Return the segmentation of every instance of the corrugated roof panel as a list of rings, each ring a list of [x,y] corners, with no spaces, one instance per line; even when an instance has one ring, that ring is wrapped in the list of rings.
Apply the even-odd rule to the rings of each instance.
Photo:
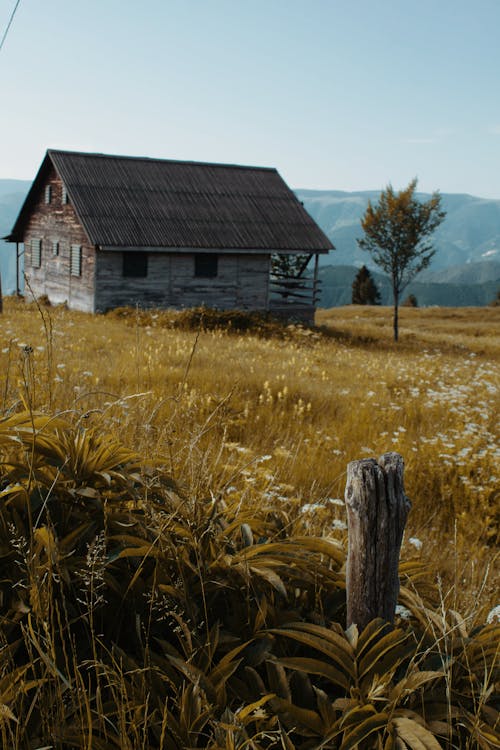
[[[49,150],[46,158],[51,160],[69,193],[73,205],[92,243],[105,246],[235,249],[325,252],[332,248],[332,244],[309,215],[275,169],[176,161]]]

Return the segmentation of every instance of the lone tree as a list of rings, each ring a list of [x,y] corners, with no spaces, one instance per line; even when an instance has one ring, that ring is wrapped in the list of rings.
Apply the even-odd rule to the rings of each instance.
[[[370,200],[361,222],[365,236],[357,241],[361,248],[371,253],[373,259],[391,278],[394,306],[393,326],[394,330],[394,340],[398,341],[398,309],[402,293],[411,280],[422,270],[428,266],[435,252],[429,239],[432,234],[444,219],[446,214],[441,207],[441,195],[436,191],[427,202],[419,202],[415,196],[417,181],[415,177],[406,189],[396,193],[390,184],[381,194],[378,204],[372,205]]]
[[[369,305],[375,305],[380,304],[380,293],[369,271],[364,264],[357,273],[352,284],[352,304]]]

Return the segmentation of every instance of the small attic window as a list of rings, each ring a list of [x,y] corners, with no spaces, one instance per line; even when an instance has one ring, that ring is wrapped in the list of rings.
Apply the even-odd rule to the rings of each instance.
[[[194,273],[195,277],[213,278],[218,276],[218,255],[211,253],[194,254]]]
[[[59,242],[57,241],[53,241],[52,244],[52,252],[53,256],[57,256],[59,255],[60,247]]]
[[[52,186],[48,184],[45,188],[45,202],[46,204],[50,204],[52,199]]]
[[[67,190],[65,186],[63,184],[62,189],[62,197],[61,201],[63,205],[65,205],[69,203],[69,198]]]

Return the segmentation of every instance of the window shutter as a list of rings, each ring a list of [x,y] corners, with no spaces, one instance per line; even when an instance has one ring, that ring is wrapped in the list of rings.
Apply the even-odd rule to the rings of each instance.
[[[31,266],[34,268],[39,268],[41,265],[41,249],[42,243],[41,239],[31,239]]]
[[[77,245],[71,245],[70,252],[70,274],[73,276],[81,276],[82,258],[82,250],[81,246]]]

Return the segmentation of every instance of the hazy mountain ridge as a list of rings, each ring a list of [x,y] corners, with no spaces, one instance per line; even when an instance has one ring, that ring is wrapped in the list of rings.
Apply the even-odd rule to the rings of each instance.
[[[442,194],[442,203],[447,215],[443,223],[434,235],[435,254],[430,267],[420,275],[404,292],[404,297],[414,293],[420,305],[466,306],[487,305],[493,300],[500,285],[500,200],[484,199],[465,194]],[[323,283],[321,305],[325,307],[349,304],[351,300],[351,285],[357,270],[363,264],[367,265],[375,275],[381,294],[383,304],[391,304],[390,286],[387,278],[382,275],[372,261],[370,255],[359,248],[356,240],[362,236],[360,221],[369,200],[377,202],[380,191],[359,191],[355,192],[300,190],[295,192],[308,211],[333,242],[336,249],[327,256],[322,256],[320,273]],[[430,194],[418,193],[419,200],[429,200]]]
[[[500,259],[500,200],[485,199],[465,194],[442,194],[442,203],[447,217],[435,233],[434,240],[437,251],[433,259],[431,268],[435,270],[488,259]],[[378,201],[379,191],[366,191],[352,192],[303,190],[299,189],[295,192],[308,211],[333,242],[337,250],[326,258],[322,258],[322,264],[345,265],[370,265],[370,256],[358,247],[356,240],[362,236],[360,221],[369,200]],[[427,200],[431,195],[419,192],[418,199]]]
[[[484,199],[464,194],[442,194],[443,206],[447,213],[446,219],[435,234],[436,253],[430,266],[405,292],[405,296],[414,293],[421,305],[486,305],[495,297],[500,284],[500,200]],[[356,239],[362,236],[360,221],[369,199],[378,201],[379,191],[363,191],[307,190],[297,189],[296,194],[308,211],[334,243],[336,250],[321,258],[320,274],[323,282],[321,305],[325,307],[351,303],[351,287],[357,268],[364,264],[373,270],[381,292],[383,304],[390,304],[390,289],[387,278],[378,272],[368,254],[359,249]],[[31,185],[31,181],[0,179],[0,238],[11,230],[24,199]],[[0,265],[3,293],[15,292],[15,247],[0,240]],[[430,196],[422,193],[418,196],[424,201]]]
[[[31,183],[30,181],[9,179],[0,179],[0,238],[8,234],[12,228]],[[0,239],[0,269],[3,294],[9,294],[15,292],[16,278],[16,260],[15,245],[9,244]]]

